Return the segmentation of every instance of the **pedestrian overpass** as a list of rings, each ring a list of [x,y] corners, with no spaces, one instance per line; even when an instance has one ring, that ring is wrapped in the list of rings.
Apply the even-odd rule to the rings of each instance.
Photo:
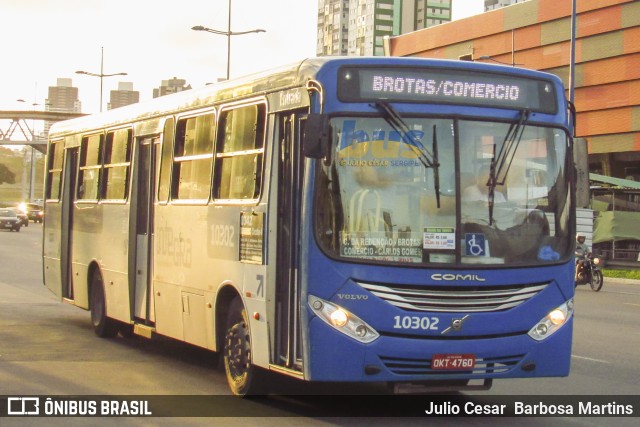
[[[28,145],[46,155],[47,139],[35,134],[34,129],[26,122],[43,121],[53,122],[71,119],[86,115],[82,113],[62,112],[46,111],[11,110],[9,111],[0,111],[0,145]]]

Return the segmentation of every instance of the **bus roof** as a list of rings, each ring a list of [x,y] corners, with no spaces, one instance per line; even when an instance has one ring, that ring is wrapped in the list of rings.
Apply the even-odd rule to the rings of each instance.
[[[71,133],[85,132],[106,127],[115,127],[126,124],[160,117],[179,112],[198,109],[225,101],[257,96],[268,93],[303,86],[310,80],[316,79],[325,65],[331,64],[335,67],[344,65],[413,66],[430,66],[438,68],[458,68],[462,65],[469,70],[519,75],[561,81],[556,75],[526,69],[490,64],[425,58],[385,57],[319,57],[305,59],[301,61],[276,68],[221,82],[160,97],[147,101],[126,106],[100,113],[55,123],[50,129],[50,138],[58,138]]]

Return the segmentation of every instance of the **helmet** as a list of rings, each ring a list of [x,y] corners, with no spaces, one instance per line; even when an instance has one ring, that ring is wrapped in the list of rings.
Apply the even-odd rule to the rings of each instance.
[[[577,233],[576,236],[576,241],[582,244],[585,241],[586,237],[585,235],[581,233]]]

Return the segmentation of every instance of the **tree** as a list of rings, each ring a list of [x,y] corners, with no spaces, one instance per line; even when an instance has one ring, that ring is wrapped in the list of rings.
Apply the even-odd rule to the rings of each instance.
[[[8,183],[9,184],[14,184],[15,182],[15,175],[8,167],[3,164],[0,163],[0,184]]]

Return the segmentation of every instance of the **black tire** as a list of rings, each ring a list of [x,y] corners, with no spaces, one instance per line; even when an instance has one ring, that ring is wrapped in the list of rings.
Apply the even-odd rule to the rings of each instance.
[[[252,363],[252,352],[249,323],[246,311],[240,299],[236,297],[231,304],[226,323],[223,350],[223,362],[227,380],[232,393],[238,396],[243,396],[260,394],[263,389],[260,384],[260,372]]]
[[[16,228],[13,229],[15,230],[13,231],[20,232],[21,227],[19,226]]]
[[[95,334],[100,337],[105,338],[113,337],[117,335],[120,326],[118,322],[106,316],[106,308],[104,287],[102,278],[99,272],[95,272],[92,276],[90,290],[90,303],[91,319],[94,329]]]
[[[601,271],[597,270],[593,270],[592,272],[592,276],[590,284],[592,290],[596,292],[600,291],[603,285],[603,276]]]

